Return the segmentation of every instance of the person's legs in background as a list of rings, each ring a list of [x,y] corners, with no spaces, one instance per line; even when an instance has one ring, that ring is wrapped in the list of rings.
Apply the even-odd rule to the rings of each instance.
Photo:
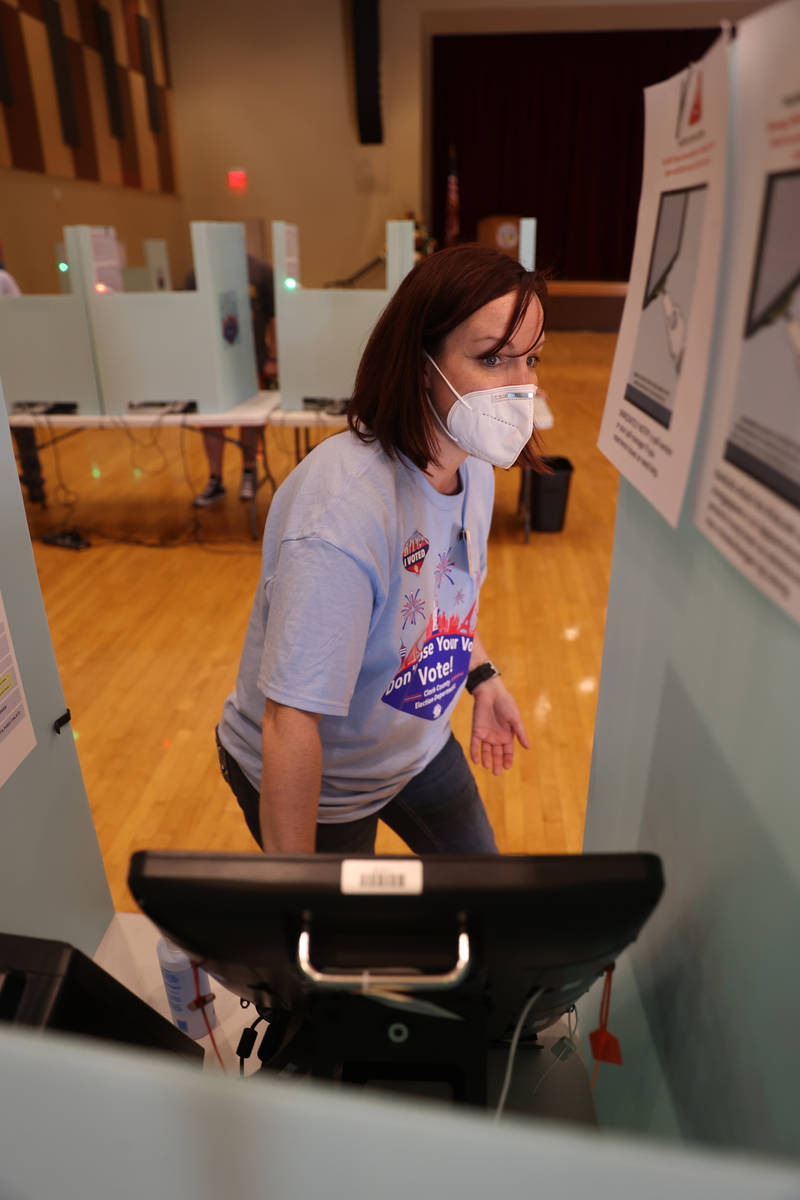
[[[244,426],[239,429],[239,434],[242,450],[242,475],[239,494],[240,501],[251,501],[255,495],[256,485],[256,458],[259,440],[259,428],[254,426]]]
[[[206,507],[225,495],[225,488],[222,482],[222,466],[224,446],[224,427],[210,427],[203,430],[203,440],[209,471],[209,479],[203,491],[195,496],[193,503],[195,507]]]
[[[206,507],[225,495],[225,488],[222,482],[222,468],[225,443],[225,431],[223,427],[209,427],[203,431],[204,446],[209,468],[209,479],[203,491],[195,497],[193,503],[195,507]],[[242,452],[242,476],[239,494],[239,499],[243,501],[253,500],[256,488],[256,459],[259,437],[259,428],[254,426],[240,427],[239,436]]]

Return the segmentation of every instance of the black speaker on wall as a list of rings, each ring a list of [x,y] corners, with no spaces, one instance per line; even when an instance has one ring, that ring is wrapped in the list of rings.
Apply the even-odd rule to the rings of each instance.
[[[383,140],[380,88],[380,23],[379,0],[351,0],[351,7],[357,116],[360,144],[381,144]]]

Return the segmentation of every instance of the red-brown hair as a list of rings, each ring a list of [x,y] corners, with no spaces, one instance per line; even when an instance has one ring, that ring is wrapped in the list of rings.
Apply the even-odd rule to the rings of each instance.
[[[435,460],[437,427],[425,400],[424,351],[435,358],[445,338],[459,325],[487,303],[515,291],[517,300],[500,341],[486,353],[496,353],[510,340],[523,321],[532,298],[538,299],[543,309],[543,324],[536,341],[543,333],[547,294],[544,277],[536,271],[527,271],[517,260],[489,247],[475,244],[450,247],[420,261],[405,277],[378,320],[362,356],[347,414],[350,429],[365,442],[377,441],[391,458],[399,451],[422,470]],[[521,454],[518,463],[542,469],[536,433]]]

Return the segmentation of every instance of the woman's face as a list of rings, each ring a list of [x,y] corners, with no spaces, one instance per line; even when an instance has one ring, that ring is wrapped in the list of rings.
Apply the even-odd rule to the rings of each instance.
[[[508,324],[516,301],[516,292],[509,292],[479,309],[452,331],[447,337],[435,358],[438,366],[456,391],[461,395],[474,391],[509,385],[536,385],[539,357],[544,341],[542,307],[537,298],[532,297],[524,319],[511,340],[496,353],[489,355],[489,350],[497,344]],[[432,402],[443,422],[456,399],[433,367],[426,363],[425,378]]]

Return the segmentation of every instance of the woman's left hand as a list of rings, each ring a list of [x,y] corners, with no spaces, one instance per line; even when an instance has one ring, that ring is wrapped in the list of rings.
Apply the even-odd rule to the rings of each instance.
[[[470,754],[474,765],[482,765],[496,776],[504,769],[509,769],[513,763],[515,737],[525,749],[529,749],[529,742],[517,704],[499,676],[494,676],[475,688]]]

